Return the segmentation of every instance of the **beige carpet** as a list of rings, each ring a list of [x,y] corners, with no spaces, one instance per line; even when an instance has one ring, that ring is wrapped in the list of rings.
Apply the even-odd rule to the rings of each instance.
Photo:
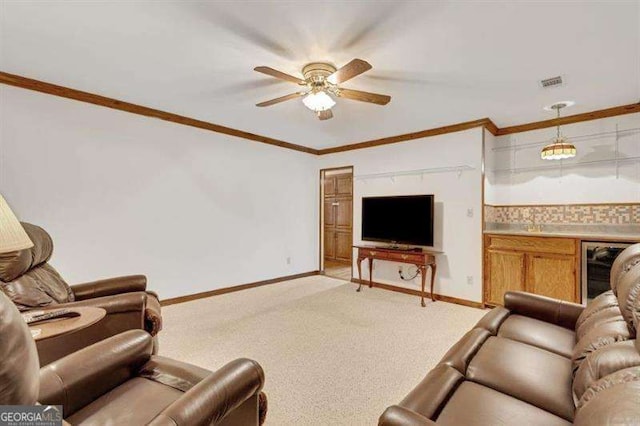
[[[375,425],[379,416],[387,406],[398,402],[437,362],[444,353],[485,313],[481,310],[443,302],[428,303],[426,308],[421,308],[418,297],[376,289],[365,288],[362,293],[356,293],[354,284],[322,276],[315,276],[165,307],[163,311],[165,327],[160,336],[160,353],[213,370],[234,358],[245,357],[257,360],[266,372],[265,391],[270,399],[266,425]]]

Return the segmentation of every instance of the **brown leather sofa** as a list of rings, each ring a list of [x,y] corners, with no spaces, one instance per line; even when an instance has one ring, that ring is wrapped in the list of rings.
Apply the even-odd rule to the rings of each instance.
[[[192,426],[203,425],[245,426],[263,424],[266,414],[266,397],[260,391],[264,383],[264,373],[259,364],[247,359],[236,359],[214,372],[152,354],[153,343],[150,334],[140,330],[131,330],[109,338],[51,363],[40,370],[35,345],[27,326],[16,307],[4,294],[0,294],[0,405],[62,405],[64,421],[73,425],[87,424]]]
[[[435,368],[397,405],[389,407],[379,419],[379,426],[417,425],[497,425],[501,424],[528,425],[587,425],[640,424],[640,271],[640,243],[621,253],[612,270],[611,290],[598,296],[587,307],[523,292],[510,292],[505,295],[504,306],[495,308],[479,321],[476,326],[451,348]]]
[[[141,275],[120,277],[69,286],[53,267],[47,263],[53,252],[53,242],[48,233],[40,227],[26,223],[22,223],[34,246],[30,249],[0,254],[0,288],[17,306],[22,311],[54,306],[62,308],[84,306],[91,306],[104,308],[108,314],[100,322],[90,327],[71,334],[39,341],[37,345],[41,365],[45,365],[70,353],[106,338],[130,329],[143,329],[155,336],[160,331],[162,324],[160,305],[157,295],[146,290],[146,278]]]

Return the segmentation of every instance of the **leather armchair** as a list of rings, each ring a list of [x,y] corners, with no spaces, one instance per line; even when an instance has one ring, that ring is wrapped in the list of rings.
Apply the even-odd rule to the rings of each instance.
[[[259,364],[249,359],[238,359],[227,364],[215,372],[167,358],[153,355],[153,341],[149,334],[140,330],[131,330],[109,338],[53,362],[39,370],[35,345],[28,328],[16,308],[5,295],[0,293],[0,356],[0,405],[62,405],[66,424],[191,425],[210,425],[239,426],[263,424],[266,414],[266,398],[261,391],[264,381],[264,373]]]
[[[154,337],[162,328],[160,303],[156,294],[146,290],[146,277],[142,275],[125,276],[69,286],[53,267],[47,263],[53,252],[53,241],[45,230],[32,224],[22,223],[23,227],[34,244],[32,248],[15,252],[0,254],[0,288],[16,305],[20,311],[25,311],[53,306],[61,308],[88,306],[104,308],[107,312],[105,318],[96,324],[72,334],[39,341],[37,345],[41,366],[94,343],[127,330],[139,329],[148,331]]]

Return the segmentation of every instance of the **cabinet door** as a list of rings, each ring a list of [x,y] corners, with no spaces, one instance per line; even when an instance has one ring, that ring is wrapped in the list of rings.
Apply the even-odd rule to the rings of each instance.
[[[335,258],[346,262],[350,262],[352,257],[352,247],[351,232],[347,231],[347,232],[336,231],[335,254]]]
[[[337,201],[333,198],[325,198],[324,203],[324,225],[327,226],[332,227],[336,225],[336,205]]]
[[[352,204],[351,199],[342,199],[338,198],[334,200],[338,205],[334,207],[335,209],[335,223],[336,227],[341,228],[345,230],[351,230],[352,224]]]
[[[527,254],[527,291],[537,294],[568,301],[577,302],[576,297],[576,260],[575,256],[547,254]]]
[[[338,195],[352,195],[352,174],[346,175],[336,175],[336,191]]]
[[[335,195],[337,191],[337,181],[335,176],[326,176],[324,182],[324,192],[325,196]]]
[[[324,233],[324,259],[334,260],[336,257],[336,234],[334,230],[325,228]]]
[[[522,253],[489,249],[487,252],[485,286],[485,302],[494,305],[502,305],[504,302],[504,295],[507,291],[514,290],[525,290],[525,255]]]

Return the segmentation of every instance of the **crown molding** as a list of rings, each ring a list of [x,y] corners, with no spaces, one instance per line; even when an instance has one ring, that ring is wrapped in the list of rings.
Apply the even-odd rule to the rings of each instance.
[[[4,84],[101,106],[188,126],[288,149],[315,155],[324,155],[391,144],[444,134],[458,132],[478,127],[482,127],[494,135],[499,136],[557,126],[640,112],[640,103],[625,105],[584,113],[552,119],[499,128],[493,122],[489,117],[420,131],[328,148],[316,149],[264,136],[156,109],[74,89],[0,71],[0,84]]]
[[[497,128],[489,118],[482,119],[466,122],[410,133],[361,142],[338,146],[319,150],[319,155],[323,155],[368,148],[407,141],[422,138],[444,134],[457,132],[479,127],[487,128],[490,131]]]
[[[317,155],[319,150],[232,128],[152,108],[82,91],[0,71],[0,83],[62,97],[144,116],[151,117],[179,124],[250,140],[306,153]]]
[[[524,132],[534,130],[587,121],[622,115],[640,112],[640,103],[636,103],[599,110],[563,117],[511,126],[497,129],[496,135],[498,136]]]
[[[640,103],[635,103],[594,111],[541,121],[528,123],[501,128],[497,127],[490,118],[486,118],[447,126],[373,140],[334,147],[319,150],[319,155],[329,154],[367,148],[406,141],[448,133],[457,132],[477,127],[483,127],[495,136],[499,136],[558,126],[622,115],[634,113],[640,113]]]

